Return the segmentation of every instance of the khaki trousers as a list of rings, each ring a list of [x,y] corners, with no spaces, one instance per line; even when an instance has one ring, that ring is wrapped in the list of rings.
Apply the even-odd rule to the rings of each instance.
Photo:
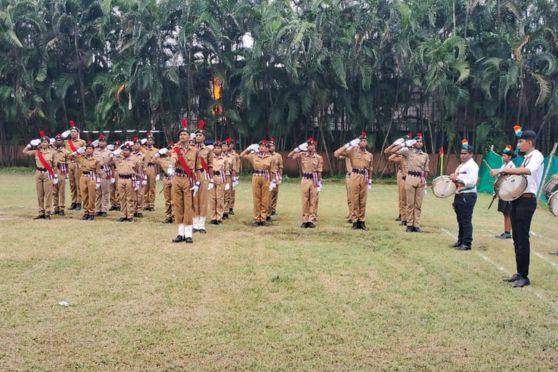
[[[37,197],[38,207],[39,214],[51,214],[52,198],[52,180],[48,176],[48,172],[37,171],[35,175],[35,181]]]
[[[75,161],[68,164],[68,176],[70,185],[71,197],[71,203],[81,203],[80,185],[81,171],[78,164]]]
[[[166,218],[173,218],[173,212],[172,191],[172,184],[171,180],[165,177],[163,180],[163,194],[165,202],[165,212]]]
[[[118,187],[118,193],[120,200],[119,200],[121,215],[122,218],[130,219],[133,218],[134,212],[134,192],[131,179],[119,179],[117,183]]]
[[[225,210],[225,184],[221,183],[222,184],[215,184],[214,188],[209,191],[209,216],[211,220],[222,221]]]
[[[53,202],[54,210],[63,211],[65,208],[65,185],[66,187],[65,178],[65,174],[58,170],[57,169],[58,179],[58,183],[55,185],[53,185]]]
[[[147,180],[147,185],[145,190],[145,194],[144,207],[147,208],[154,208],[155,204],[156,192],[156,176],[157,174],[155,166],[148,166],[146,170]]]
[[[365,176],[357,173],[351,173],[349,181],[351,207],[351,219],[353,223],[361,221],[364,222],[365,218],[366,207],[367,197],[368,192],[367,187],[368,186],[365,179]]]
[[[111,207],[113,207],[120,208],[120,204],[118,190],[118,184],[119,180],[117,176],[115,174],[115,183],[111,183],[110,188],[110,201]]]
[[[143,209],[143,204],[146,186],[141,185],[141,180],[138,181],[139,185],[139,189],[136,191],[134,191],[134,213],[138,213],[142,211]]]
[[[209,181],[205,177],[205,172],[197,172],[197,176],[200,183],[199,189],[194,198],[194,216],[199,217],[206,217],[208,213],[208,206],[209,194],[208,187]]]
[[[280,185],[277,185],[270,193],[270,205],[268,211],[268,215],[270,215],[276,212],[277,204],[278,200],[278,196],[279,190]]]
[[[80,192],[82,199],[82,209],[84,210],[84,214],[94,215],[95,211],[96,187],[96,181],[94,177],[81,176],[80,181]]]
[[[262,176],[258,176],[254,175],[252,178],[253,207],[254,221],[257,222],[264,222],[267,218],[267,213],[269,205],[269,186],[270,182],[266,177]]]
[[[235,191],[233,187],[232,186],[232,177],[228,174],[225,179],[226,179],[226,183],[229,183],[230,187],[228,191],[225,191],[225,203],[224,210],[225,208],[225,213],[228,213],[230,209],[234,208]]]
[[[189,189],[193,186],[188,177],[179,176],[175,176],[172,181],[172,197],[176,224],[184,224],[190,227],[193,223],[194,209],[192,191]]]
[[[106,179],[106,177],[102,177],[100,183],[100,188],[96,189],[96,193],[95,210],[98,212],[108,212],[111,187],[110,179]]]
[[[399,171],[398,170],[397,176],[397,180],[399,207],[399,213],[401,221],[407,221],[406,216],[407,209],[406,202],[406,198],[405,179],[401,172]]]
[[[301,182],[301,190],[302,212],[303,223],[316,221],[317,216],[318,198],[318,193],[316,188],[314,185],[313,180],[303,178]]]
[[[421,178],[413,176],[407,175],[405,182],[406,198],[406,221],[408,226],[420,227],[420,221],[422,205],[424,194],[424,187],[421,187]]]
[[[352,209],[351,200],[350,181],[350,174],[351,173],[347,174],[345,179],[346,181],[346,194],[348,208],[349,214],[349,218],[351,218],[351,213]]]

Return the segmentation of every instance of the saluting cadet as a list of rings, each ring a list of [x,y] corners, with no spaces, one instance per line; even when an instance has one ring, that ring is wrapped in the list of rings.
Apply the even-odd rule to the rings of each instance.
[[[52,200],[52,183],[58,181],[57,176],[53,169],[54,163],[54,152],[50,146],[50,140],[46,135],[44,131],[40,131],[40,139],[32,140],[23,150],[24,155],[34,156],[36,169],[35,179],[38,207],[38,215],[33,219],[50,219]]]
[[[198,129],[195,133],[195,146],[197,150],[196,170],[196,174],[199,184],[199,190],[194,197],[194,209],[193,232],[206,233],[205,224],[208,211],[209,195],[209,191],[214,185],[210,184],[210,182],[213,178],[213,153],[210,147],[205,146],[205,123],[202,118],[199,122]]]
[[[229,146],[232,141],[229,136],[225,141],[221,143],[222,152],[222,156],[226,158],[230,166],[225,172],[224,197],[224,212],[222,217],[223,221],[229,218],[229,214],[234,215],[234,212],[229,206],[233,197],[234,189],[233,185],[234,183],[233,179],[235,178],[234,171],[236,164],[236,159],[234,155],[229,151]]]
[[[371,188],[372,182],[373,160],[373,155],[366,150],[367,142],[367,136],[365,132],[362,132],[361,136],[336,150],[334,154],[337,156],[341,155],[350,159],[351,165],[350,187],[351,193],[351,219],[353,224],[352,228],[357,229],[368,230],[365,223],[365,219],[367,196],[368,192]]]
[[[176,169],[172,179],[172,189],[174,212],[175,218],[178,225],[178,236],[172,241],[175,243],[183,242],[192,243],[194,205],[193,200],[194,196],[199,190],[200,184],[197,180],[195,171],[196,167],[198,152],[195,146],[190,144],[190,136],[187,130],[187,121],[183,118],[182,127],[178,132],[179,140],[173,148],[171,156],[176,160]]]
[[[132,147],[132,152],[131,156],[137,163],[141,165],[138,172],[133,180],[134,188],[134,217],[139,218],[143,218],[143,213],[142,215],[144,197],[145,193],[145,189],[147,185],[147,177],[145,173],[144,155],[141,150],[141,145],[140,141],[138,137],[134,137]]]
[[[402,138],[398,139],[383,152],[388,155],[388,161],[395,163],[397,166],[397,173],[396,175],[398,191],[398,198],[399,214],[395,221],[400,221],[400,225],[406,226],[406,201],[405,180],[407,176],[408,169],[407,158],[396,153],[403,143],[411,138],[411,134],[410,133]]]
[[[284,168],[282,155],[276,151],[276,145],[274,137],[269,143],[269,152],[276,165],[277,171],[275,178],[277,181],[277,185],[270,193],[270,199],[268,213],[268,219],[270,219],[272,215],[276,215],[277,204],[278,200],[279,186],[282,181],[283,168]]]
[[[145,147],[143,149],[144,161],[147,184],[145,188],[144,203],[144,211],[154,211],[155,202],[156,196],[156,179],[159,172],[156,164],[153,160],[153,157],[158,153],[159,149],[154,146],[154,138],[152,133],[148,131],[147,135]]]
[[[263,140],[256,144],[252,144],[240,154],[241,159],[247,159],[251,163],[253,170],[252,184],[253,204],[253,226],[265,226],[270,224],[267,219],[269,196],[269,192],[276,187],[276,182],[275,178],[276,170],[276,166],[272,158],[269,153],[268,140]]]
[[[406,200],[407,205],[406,214],[407,232],[422,232],[420,226],[420,222],[423,198],[425,193],[426,183],[429,171],[429,159],[428,154],[422,151],[423,144],[423,138],[422,133],[418,133],[412,142],[406,142],[413,147],[404,147],[397,151],[397,153],[406,157],[408,166],[408,172],[405,180]]]
[[[461,164],[457,168],[449,177],[457,186],[454,198],[453,206],[458,222],[458,241],[450,247],[463,251],[471,250],[473,238],[473,231],[472,218],[473,212],[477,199],[477,187],[479,167],[473,158],[473,148],[469,144],[467,139],[463,139],[460,155]]]
[[[94,148],[93,143],[88,143],[85,147],[85,149],[82,148],[72,154],[79,166],[81,171],[80,186],[80,192],[82,199],[84,214],[81,219],[84,220],[94,220],[95,212],[96,189],[100,187],[100,162],[93,156]]]
[[[302,210],[302,228],[315,228],[314,222],[316,219],[318,203],[318,194],[322,188],[321,177],[323,169],[323,160],[322,156],[316,153],[317,142],[313,138],[309,138],[304,144],[300,145],[288,154],[288,157],[296,160],[300,160],[300,164],[302,169],[301,192]]]
[[[69,164],[68,171],[69,169],[68,175],[69,179],[72,203],[69,210],[81,210],[81,205],[80,184],[81,172],[79,166],[73,158]],[[69,121],[70,129],[61,134],[63,138],[71,137],[66,140],[66,148],[71,153],[76,153],[79,148],[85,146],[86,142],[79,138],[79,130],[76,126],[74,120]]]
[[[100,165],[100,172],[99,177],[100,179],[99,186],[96,191],[96,195],[95,206],[96,216],[106,217],[109,207],[110,191],[111,183],[115,182],[112,166],[110,165],[112,156],[112,152],[108,149],[105,135],[101,133],[98,138],[98,144],[93,153],[93,155],[98,161]]]
[[[503,280],[507,282],[511,283],[512,287],[517,288],[523,287],[529,285],[530,281],[528,277],[530,261],[530,241],[529,237],[531,221],[537,206],[536,196],[542,179],[544,168],[544,157],[541,152],[536,149],[536,142],[537,134],[531,130],[523,130],[519,124],[513,127],[518,140],[517,145],[519,152],[525,154],[523,163],[518,168],[505,168],[491,171],[492,177],[501,174],[524,175],[527,179],[527,187],[524,193],[518,198],[512,201],[511,217],[513,242],[514,243],[517,273]]]
[[[222,224],[225,205],[225,195],[226,175],[230,170],[231,166],[229,157],[225,156],[222,151],[222,143],[219,141],[215,141],[213,145],[213,178],[210,182],[215,186],[210,188],[209,195],[209,208],[210,224]]]
[[[162,190],[165,202],[165,219],[163,223],[174,223],[172,195],[172,176],[174,173],[176,165],[176,159],[170,156],[169,148],[162,148],[153,156],[152,160],[157,166],[163,177],[162,182],[163,186]],[[172,150],[172,143],[170,147]]]
[[[226,142],[228,149],[223,148],[223,150],[228,156],[232,157],[231,161],[232,166],[229,184],[229,189],[225,191],[225,210],[224,219],[228,218],[229,215],[234,215],[235,196],[236,194],[235,188],[240,184],[239,177],[241,169],[241,159],[239,155],[235,150],[235,142],[231,138],[227,138]]]
[[[496,238],[503,239],[512,239],[511,228],[511,206],[512,206],[510,201],[505,201],[500,199],[498,202],[498,211],[504,215],[504,231],[501,235],[496,235]],[[502,165],[499,169],[510,168],[515,168],[515,165],[512,160],[516,157],[516,154],[514,153],[511,145],[507,145],[501,153]]]
[[[119,222],[132,222],[134,213],[134,184],[133,180],[140,171],[141,166],[136,159],[131,156],[131,146],[127,144],[122,145],[120,154],[113,157],[111,163],[114,167],[118,180],[117,179],[119,201],[121,214],[120,215]]]
[[[66,180],[68,176],[68,163],[71,161],[70,156],[71,153],[65,147],[61,134],[59,134],[55,137],[54,148],[54,167],[57,174],[58,180],[57,184],[53,184],[53,199],[54,213],[52,214],[63,216],[65,215],[65,190]]]
[[[350,179],[351,171],[351,162],[349,158],[345,156],[338,154],[334,153],[334,157],[344,160],[346,172],[345,175],[346,195],[348,211],[347,220],[348,223],[352,223],[351,213],[352,209],[351,204]]]
[[[118,177],[117,170],[113,167],[113,177],[114,183],[111,179],[110,192],[110,202],[111,206],[109,210],[110,211],[120,210],[119,198],[118,191]],[[121,143],[117,140],[114,144],[111,144],[106,147],[113,153],[116,149],[120,152],[122,151],[120,147]]]

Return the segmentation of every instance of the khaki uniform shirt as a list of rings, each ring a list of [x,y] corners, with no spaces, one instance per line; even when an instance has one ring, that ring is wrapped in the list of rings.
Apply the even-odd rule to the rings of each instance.
[[[406,176],[408,171],[408,161],[406,157],[402,155],[398,154],[394,158],[393,162],[397,164],[398,166],[398,171],[402,173],[401,174],[402,176]]]
[[[77,163],[79,164],[82,171],[83,172],[92,172],[96,175],[100,175],[100,163],[98,159],[93,155],[89,156],[84,155],[82,156],[77,156],[76,159]]]
[[[429,159],[428,154],[419,149],[411,148],[413,149],[402,149],[397,152],[406,157],[408,164],[408,171],[421,172],[429,172]]]
[[[101,177],[105,178],[109,176],[110,176],[110,166],[112,155],[111,151],[109,150],[105,147],[104,149],[96,148],[94,151],[93,156],[99,161],[101,170]]]
[[[354,169],[368,170],[369,177],[371,176],[373,168],[373,155],[369,152],[365,150],[361,151],[359,147],[355,147],[349,150],[345,150],[345,155],[350,159],[351,167],[351,172],[353,168]]]
[[[278,169],[274,160],[269,154],[263,155],[256,153],[251,153],[246,156],[246,159],[248,159],[252,165],[254,171],[259,172],[265,171],[272,172],[277,172],[277,168]]]
[[[237,161],[235,155],[230,152],[228,152],[222,155],[227,159],[227,160],[230,165],[230,166],[226,171],[226,175],[229,176],[230,176],[232,172],[236,169],[236,165]]]
[[[130,176],[138,173],[140,166],[135,158],[130,155],[129,157],[124,157],[123,155],[112,158],[112,164],[114,164],[116,171],[118,175]]]
[[[175,168],[177,159],[169,156],[168,155],[166,156],[161,156],[157,158],[153,159],[153,162],[159,166],[164,176],[168,178],[169,177],[167,173],[168,169],[171,168]]]
[[[176,147],[180,148],[182,156],[185,159],[188,166],[193,173],[196,169],[196,163],[198,151],[196,147],[192,145],[188,144],[182,146],[180,143],[175,145],[175,149]],[[171,155],[171,157],[175,159],[176,167],[177,171],[185,173],[179,160],[178,155],[173,148]]]
[[[65,141],[66,149],[71,152],[73,151],[69,144],[70,140],[74,145],[76,150],[86,145],[86,143],[84,140],[80,139],[72,140],[73,139],[69,139]]]
[[[302,172],[303,174],[320,173],[323,171],[323,158],[320,154],[315,153],[311,155],[306,152],[301,152],[294,154],[293,159],[301,159],[301,164]]]
[[[240,174],[241,163],[241,159],[238,153],[233,150],[234,151],[230,151],[230,153],[234,158],[233,169],[237,176]]]
[[[64,147],[62,145],[62,147],[54,149],[54,163],[57,168],[59,164],[66,164],[69,162],[71,153]]]
[[[156,153],[157,154],[159,149],[152,147],[150,148],[146,147],[141,149],[144,156],[144,167],[146,167],[150,164],[154,164],[153,157]]]
[[[214,155],[212,150],[208,147],[202,144],[203,145],[195,145],[198,150],[198,162],[195,169],[201,171],[205,169],[202,165],[202,158],[206,165],[207,165],[208,169],[213,167],[213,159]]]
[[[51,167],[55,167],[54,158],[54,150],[50,147],[45,150],[40,149],[36,149],[24,148],[23,153],[29,156],[34,156],[35,158],[35,166],[38,168],[44,168],[44,167],[43,163],[39,160],[38,153],[39,151],[42,152],[43,156],[45,160]]]
[[[225,182],[224,176],[230,173],[231,166],[230,161],[230,157],[222,154],[221,155],[213,157],[213,167],[214,177],[213,177],[215,184],[221,184]],[[214,174],[219,171],[219,175]]]
[[[282,174],[284,166],[283,163],[283,158],[281,154],[277,152],[273,152],[275,153],[271,154],[272,158],[275,162],[277,171],[281,174]]]

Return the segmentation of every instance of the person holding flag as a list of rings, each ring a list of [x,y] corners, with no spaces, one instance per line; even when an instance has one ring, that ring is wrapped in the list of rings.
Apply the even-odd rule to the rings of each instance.
[[[24,155],[34,156],[36,169],[35,178],[35,182],[37,195],[38,209],[38,215],[33,219],[50,219],[52,202],[52,189],[53,183],[59,182],[57,176],[54,170],[54,151],[50,146],[50,139],[46,136],[45,132],[40,130],[40,139],[32,140],[23,150]]]
[[[190,144],[190,137],[187,120],[183,118],[182,126],[178,132],[178,142],[173,146],[171,155],[174,159],[176,166],[172,180],[172,195],[175,220],[178,225],[178,234],[176,238],[171,241],[175,244],[180,242],[193,243],[193,226],[194,204],[194,198],[200,187],[200,183],[197,178],[195,170],[197,165],[198,151],[196,147]]]
[[[313,138],[309,138],[306,142],[300,145],[288,154],[288,158],[296,160],[300,160],[300,164],[302,169],[301,192],[302,208],[302,217],[303,221],[301,227],[304,228],[315,228],[314,220],[316,220],[318,203],[318,194],[321,190],[322,185],[321,174],[323,170],[323,160],[322,156],[316,153],[317,142]]]

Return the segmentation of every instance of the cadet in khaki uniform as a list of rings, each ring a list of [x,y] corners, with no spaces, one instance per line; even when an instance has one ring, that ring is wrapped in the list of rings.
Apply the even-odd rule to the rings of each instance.
[[[113,176],[114,182],[111,182],[110,189],[110,202],[111,206],[109,211],[113,211],[120,210],[119,198],[118,191],[118,177],[117,170],[113,167]],[[120,141],[115,141],[115,143],[108,146],[110,151],[114,153],[115,149],[121,152],[120,145],[121,145]]]
[[[133,141],[131,157],[139,164],[141,164],[139,171],[136,175],[134,183],[134,217],[138,218],[142,218],[143,202],[145,193],[145,189],[147,185],[147,176],[145,175],[144,160],[144,156],[141,150],[141,144],[139,138],[134,137]]]
[[[216,225],[222,223],[223,219],[225,204],[225,195],[226,174],[231,172],[230,171],[231,166],[229,157],[225,156],[222,151],[222,143],[216,140],[213,145],[213,178],[211,181],[214,185],[209,192],[209,211],[210,223]]]
[[[162,189],[165,202],[165,214],[166,218],[162,223],[173,223],[174,221],[172,197],[172,173],[173,175],[175,170],[176,164],[175,165],[176,159],[170,156],[170,151],[166,148],[162,148],[153,156],[152,160],[157,166],[160,170],[163,176],[162,182],[163,184],[163,189]]]
[[[268,211],[268,217],[270,220],[271,216],[276,215],[277,203],[278,199],[279,187],[280,183],[281,185],[283,169],[284,168],[282,155],[275,151],[276,147],[275,140],[272,140],[269,144],[269,151],[272,158],[276,165],[277,171],[275,177],[277,181],[277,186],[270,193],[270,203]]]
[[[108,150],[105,136],[101,133],[98,139],[98,146],[94,151],[93,156],[99,161],[100,167],[100,187],[97,188],[96,193],[95,204],[96,216],[106,217],[109,207],[110,191],[111,183],[114,178],[111,162],[112,154],[110,150]]]
[[[189,140],[189,134],[187,130],[187,123],[185,118],[182,123],[182,128],[178,133],[179,137],[179,141],[173,148],[171,156],[176,160],[176,168],[174,176],[172,180],[172,191],[175,220],[178,225],[178,236],[172,241],[175,243],[183,242],[192,243],[194,205],[193,201],[194,195],[198,192],[200,185],[196,178],[195,172],[197,160],[198,152],[195,146],[190,145]]]
[[[71,194],[71,199],[72,203],[69,210],[81,210],[81,205],[80,184],[81,172],[79,166],[74,159],[69,162],[68,174]],[[79,138],[79,131],[74,121],[70,121],[70,125],[69,134],[70,138],[66,140],[66,148],[69,152],[74,153],[81,147],[85,146],[86,142]],[[61,136],[64,138],[68,130]]]
[[[131,155],[131,147],[126,144],[121,147],[121,154],[112,158],[111,166],[112,164],[115,168],[115,172],[118,178],[117,182],[120,208],[121,214],[118,222],[132,222],[134,213],[134,190],[133,179],[139,172],[142,166]]]
[[[233,179],[235,178],[234,171],[236,164],[236,159],[234,155],[229,151],[229,146],[232,141],[229,137],[221,144],[222,150],[222,154],[227,160],[230,166],[226,171],[225,177],[224,194],[224,207],[223,220],[229,219],[229,214],[234,216],[234,212],[230,206],[232,201],[234,190],[234,183]]]
[[[351,193],[351,217],[353,224],[352,229],[358,229],[367,230],[365,219],[366,206],[368,190],[370,190],[372,182],[373,158],[372,154],[366,150],[367,142],[367,135],[363,132],[359,137],[340,148],[335,151],[336,156],[342,155],[350,159],[351,163],[351,176],[349,181]]]
[[[154,211],[154,208],[156,196],[156,188],[157,174],[160,174],[156,164],[153,160],[153,157],[158,153],[158,149],[154,147],[154,139],[152,133],[148,132],[146,145],[143,151],[144,157],[145,172],[147,179],[147,185],[145,189],[144,202],[144,211]]]
[[[70,152],[66,149],[61,135],[59,134],[55,137],[54,150],[54,167],[58,177],[58,182],[53,185],[53,199],[54,213],[52,214],[63,216],[65,215],[65,192],[66,178],[68,174],[68,164],[70,161]]]
[[[38,208],[39,214],[33,219],[50,219],[52,200],[52,183],[57,181],[56,175],[53,168],[54,164],[54,152],[50,147],[50,140],[43,131],[40,131],[40,140],[34,140],[23,149],[23,154],[30,156],[34,156],[36,169],[35,181],[37,196]]]
[[[96,189],[100,187],[100,162],[93,156],[94,149],[93,144],[90,143],[85,146],[85,151],[78,150],[77,154],[71,154],[73,155],[81,170],[80,187],[80,192],[82,199],[84,214],[81,220],[94,220],[96,193]]]
[[[318,203],[318,194],[321,189],[321,174],[323,170],[323,160],[322,156],[316,153],[317,142],[312,137],[304,144],[300,146],[287,155],[290,158],[300,160],[302,170],[301,191],[301,195],[303,216],[302,228],[315,228],[314,222],[316,218]]]
[[[268,151],[268,140],[263,140],[258,144],[251,145],[240,154],[241,159],[246,159],[250,161],[253,169],[252,185],[253,201],[253,207],[254,219],[253,226],[264,226],[269,224],[267,217],[269,197],[269,193],[276,185],[275,175],[276,171],[276,167],[273,160]]]
[[[395,221],[401,221],[400,225],[406,226],[406,198],[405,181],[408,170],[407,159],[402,155],[396,153],[396,151],[400,149],[402,144],[411,138],[411,134],[409,134],[399,139],[385,149],[384,153],[388,155],[388,161],[395,163],[397,166],[397,173],[396,175],[398,191],[398,201],[399,213]]]
[[[235,145],[233,140],[228,137],[225,143],[227,146],[223,146],[223,152],[231,158],[231,162],[232,166],[229,178],[226,180],[229,184],[229,189],[225,191],[225,212],[224,216],[225,220],[229,215],[234,215],[235,195],[235,189],[239,184],[239,179],[241,163],[241,159],[239,155],[235,150]]]
[[[405,180],[406,200],[406,214],[407,232],[421,232],[420,223],[422,204],[426,186],[426,182],[429,171],[429,155],[422,151],[423,143],[422,133],[418,133],[411,148],[407,147],[402,148],[396,153],[406,157],[408,165],[408,172]]]
[[[210,182],[213,178],[213,153],[210,147],[205,146],[204,141],[205,143],[205,123],[203,119],[199,123],[199,127],[195,134],[195,145],[198,152],[198,158],[196,164],[196,173],[197,179],[200,184],[198,193],[194,197],[194,207],[193,232],[206,233],[205,223],[208,212],[209,192],[213,186],[210,186]]]

